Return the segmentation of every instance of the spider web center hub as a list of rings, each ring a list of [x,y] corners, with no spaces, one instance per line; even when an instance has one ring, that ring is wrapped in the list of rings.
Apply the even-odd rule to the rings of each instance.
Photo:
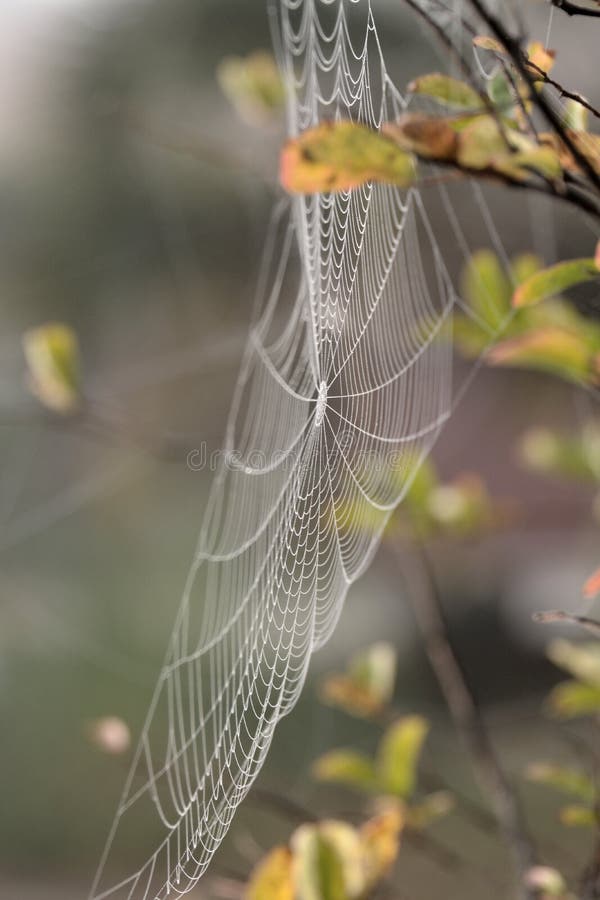
[[[325,414],[327,406],[327,384],[325,380],[322,380],[320,384],[316,404],[315,426],[318,427],[322,424]]]

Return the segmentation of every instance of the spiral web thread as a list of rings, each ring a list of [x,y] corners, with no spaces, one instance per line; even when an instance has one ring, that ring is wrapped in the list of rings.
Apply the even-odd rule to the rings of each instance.
[[[214,481],[196,553],[166,657],[90,898],[159,899],[187,893],[201,878],[264,761],[278,720],[292,709],[302,688],[312,652],[326,641],[338,620],[348,588],[368,566],[390,513],[400,501],[450,413],[452,396],[450,324],[452,310],[460,303],[435,240],[424,200],[418,191],[402,192],[384,185],[371,185],[346,193],[299,198],[276,212],[259,291],[259,307],[251,330],[228,425],[222,465]],[[289,87],[288,126],[292,135],[325,119],[350,118],[375,125],[398,116],[407,105],[386,73],[370,0],[280,0],[273,13],[282,69]],[[116,876],[117,848],[143,832],[155,842],[133,871]],[[468,248],[446,191],[437,189],[436,224],[451,232],[466,256]],[[492,222],[479,198],[482,232],[497,245]],[[436,3],[451,28],[456,25],[453,11]]]

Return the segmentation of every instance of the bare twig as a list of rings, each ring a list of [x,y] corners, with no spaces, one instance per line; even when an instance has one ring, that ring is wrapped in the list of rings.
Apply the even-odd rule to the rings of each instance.
[[[306,822],[316,822],[318,817],[304,806],[292,799],[269,790],[261,788],[254,788],[248,796],[248,802],[256,802],[257,804],[271,807],[271,809],[282,817],[300,824]]]
[[[511,852],[518,883],[518,897],[530,899],[539,896],[534,889],[527,887],[525,875],[535,862],[535,853],[526,830],[514,788],[501,767],[465,675],[450,642],[438,592],[435,576],[425,546],[420,542],[416,545],[422,568],[424,587],[419,596],[412,592],[414,612],[422,635],[427,655],[456,726],[470,754],[474,772],[482,790],[492,805],[497,823]],[[396,554],[400,554],[399,547],[393,546]]]
[[[552,87],[564,98],[575,101],[589,111],[595,117],[600,118],[600,111],[591,104],[587,99],[577,92],[572,91],[565,88],[558,82],[549,76],[547,72],[530,59],[527,62],[528,67],[533,70],[539,76],[543,83]]]
[[[550,610],[548,611],[542,611],[534,613],[532,617],[534,621],[543,624],[550,624],[558,622],[562,622],[570,624],[578,625],[597,636],[600,636],[600,622],[586,617],[571,614],[561,610]]]
[[[600,10],[595,10],[589,7],[584,7],[569,0],[550,0],[551,5],[561,10],[570,16],[574,16],[595,17],[600,18]]]

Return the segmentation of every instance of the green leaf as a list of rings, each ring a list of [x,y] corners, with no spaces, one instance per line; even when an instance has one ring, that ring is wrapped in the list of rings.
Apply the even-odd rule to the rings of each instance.
[[[55,412],[66,414],[76,412],[80,402],[80,368],[78,342],[74,331],[66,325],[59,323],[50,323],[25,332],[23,339],[23,348],[29,372],[30,388],[45,406]]]
[[[427,458],[419,464],[403,502],[403,510],[407,512],[415,527],[419,528],[426,525],[429,519],[428,502],[432,491],[439,483],[436,471],[431,461]]]
[[[526,773],[529,780],[551,787],[561,792],[573,795],[586,801],[593,802],[596,794],[593,782],[586,773],[579,769],[546,762],[536,762],[529,765]]]
[[[538,472],[595,484],[600,480],[600,446],[598,442],[600,438],[600,431],[595,423],[589,422],[578,436],[564,435],[547,428],[538,427],[530,429],[523,435],[519,447],[519,454],[522,461],[528,468]]]
[[[414,161],[411,155],[399,147],[397,143],[384,135],[357,123],[345,121],[334,123],[324,123],[289,141],[284,147],[281,158],[281,182],[285,189],[294,193],[314,193],[347,190],[364,184],[369,181],[380,181],[406,188],[413,184],[416,174]]]
[[[600,688],[600,642],[594,642],[574,643],[570,641],[561,639],[552,641],[548,648],[548,656],[553,663],[566,671],[577,679],[594,687]]]
[[[526,280],[542,269],[542,262],[539,257],[532,253],[525,253],[516,256],[511,262],[511,270],[514,281],[518,286]],[[511,298],[509,296],[509,306]]]
[[[251,124],[262,124],[271,120],[280,114],[285,100],[285,89],[276,63],[272,55],[264,51],[256,51],[245,57],[230,56],[224,59],[217,68],[217,78],[221,88],[240,116]]]
[[[320,781],[342,784],[357,789],[370,792],[376,790],[378,783],[377,774],[372,760],[365,755],[353,750],[333,750],[323,755],[314,762],[312,769],[313,777]]]
[[[423,717],[413,715],[402,718],[387,730],[379,746],[377,757],[377,774],[384,790],[405,800],[411,797],[415,789],[418,763],[423,744],[429,731],[429,725]]]
[[[498,70],[487,83],[488,96],[495,106],[504,111],[509,110],[515,103],[513,92],[510,84],[506,76],[502,70]]]
[[[589,110],[577,101],[572,99],[568,99],[563,109],[563,123],[564,127],[573,131],[582,132],[587,132],[589,123]]]
[[[305,825],[296,830],[292,838],[291,845],[294,858],[293,864],[295,889],[298,900],[353,900],[360,897],[365,887],[365,876],[360,837],[356,830],[343,822],[327,821],[316,826]]]
[[[474,252],[463,270],[462,279],[462,294],[475,314],[495,331],[500,327],[510,312],[510,302],[512,294],[512,285],[497,257],[492,251],[485,249]]]
[[[600,714],[600,687],[590,685],[580,681],[570,680],[561,683],[550,692],[547,703],[550,709],[556,716],[566,719]]]
[[[600,271],[594,258],[581,258],[556,264],[533,275],[518,287],[513,296],[513,305],[518,308],[533,305],[545,299],[559,294],[568,288],[599,278]]]
[[[593,809],[585,806],[573,804],[562,808],[560,814],[560,819],[563,824],[569,827],[597,827],[597,820]]]
[[[465,82],[441,73],[430,73],[417,78],[408,85],[408,91],[412,93],[422,95],[434,100],[445,106],[455,109],[475,111],[481,109],[483,105],[482,99],[478,92]]]
[[[292,868],[292,855],[287,847],[276,847],[261,860],[251,874],[244,896],[248,900],[294,900],[295,896]]]
[[[365,650],[355,656],[350,662],[350,675],[353,681],[371,696],[380,708],[385,706],[393,696],[396,674],[397,652],[391,643],[381,641],[373,644]]]

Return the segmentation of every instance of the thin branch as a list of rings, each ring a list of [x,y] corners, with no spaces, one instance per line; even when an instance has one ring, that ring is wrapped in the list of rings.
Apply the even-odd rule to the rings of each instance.
[[[275,812],[282,817],[297,823],[314,822],[318,821],[318,816],[304,806],[292,799],[269,790],[261,788],[254,788],[248,796],[248,802],[255,802],[260,805],[264,805],[269,807]]]
[[[550,0],[551,5],[561,10],[569,16],[579,16],[600,18],[600,10],[595,10],[588,7],[583,7],[578,4],[571,2],[571,0]]]
[[[447,704],[450,713],[470,755],[476,777],[484,794],[491,802],[498,825],[511,852],[518,883],[518,896],[527,900],[538,897],[538,892],[526,886],[526,874],[535,863],[535,853],[526,830],[514,788],[502,769],[464,672],[451,645],[442,609],[435,576],[425,547],[419,541],[417,548],[421,564],[424,587],[419,596],[411,591],[414,612],[424,641],[425,650]],[[399,546],[394,545],[395,555],[400,556]]]
[[[551,77],[539,66],[530,59],[528,59],[527,64],[530,69],[533,69],[543,82],[545,84],[552,87],[564,98],[575,101],[589,111],[595,117],[600,118],[600,111],[596,108],[584,97],[578,93],[567,89]]]
[[[416,0],[404,0],[411,10],[422,19],[432,30],[444,47],[457,62],[463,73],[479,96],[488,113],[495,119],[500,133],[507,147],[511,149],[505,125],[495,105],[486,92],[482,90],[478,82],[474,77],[472,69],[460,50],[443,27],[422,8]]]
[[[533,622],[544,624],[552,624],[557,622],[561,622],[580,626],[599,637],[600,635],[600,622],[590,618],[571,614],[561,610],[538,611],[532,615]]]
[[[433,176],[426,176],[417,183],[427,185],[458,177],[465,177],[490,181],[515,190],[525,190],[542,194],[546,196],[566,203],[595,218],[600,220],[600,197],[597,199],[582,190],[578,184],[574,184],[569,181],[563,184],[557,185],[553,182],[546,179],[522,181],[514,179],[494,169],[475,169],[460,165],[452,161],[442,159],[438,160],[430,157],[422,157],[415,152],[415,157],[426,164],[432,165],[440,169],[440,173]],[[444,172],[448,173],[448,177],[444,178]]]
[[[469,0],[471,6],[476,13],[491,30],[495,37],[503,44],[519,73],[528,86],[530,93],[530,98],[544,116],[577,163],[581,170],[585,172],[591,184],[600,193],[600,175],[591,162],[571,138],[558,115],[549,103],[543,92],[535,91],[535,83],[528,66],[528,61],[523,53],[520,41],[508,32],[501,21],[489,11],[481,0]]]

